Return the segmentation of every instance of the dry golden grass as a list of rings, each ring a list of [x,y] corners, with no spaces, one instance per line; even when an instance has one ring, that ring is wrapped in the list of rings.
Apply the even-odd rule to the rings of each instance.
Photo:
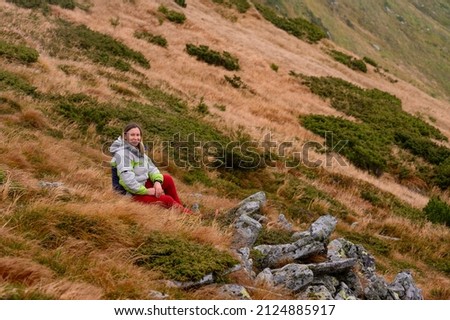
[[[435,99],[402,80],[395,84],[371,70],[366,75],[354,72],[332,60],[322,49],[336,47],[328,40],[319,45],[310,45],[294,38],[264,21],[254,9],[235,19],[233,12],[216,6],[210,1],[192,1],[184,11],[188,19],[182,26],[158,21],[157,7],[162,4],[175,9],[173,1],[152,1],[94,0],[90,12],[52,7],[53,16],[88,25],[93,30],[111,35],[144,54],[150,60],[151,70],[138,68],[150,84],[162,86],[165,90],[179,94],[194,107],[202,97],[207,105],[221,104],[227,106],[224,112],[211,107],[208,119],[225,131],[241,126],[258,142],[269,132],[277,143],[285,141],[293,142],[293,150],[299,151],[306,141],[323,141],[299,125],[298,116],[305,114],[323,114],[347,117],[329,106],[328,102],[317,97],[288,74],[291,70],[309,75],[339,77],[363,87],[380,89],[394,94],[401,99],[405,111],[420,115],[450,137],[449,102]],[[23,108],[18,113],[0,116],[0,149],[2,156],[0,168],[8,174],[8,179],[0,188],[2,199],[0,213],[6,216],[14,211],[19,194],[11,200],[10,194],[12,182],[25,186],[31,208],[51,206],[89,216],[102,217],[114,222],[125,220],[137,222],[146,232],[161,231],[171,234],[184,234],[197,241],[227,251],[231,235],[215,223],[204,225],[200,216],[216,211],[220,214],[233,207],[240,199],[226,199],[215,190],[201,185],[188,186],[176,180],[181,199],[189,206],[200,202],[201,213],[197,216],[182,215],[177,211],[135,203],[126,197],[118,197],[110,189],[109,169],[102,166],[110,157],[101,153],[100,141],[93,127],[82,136],[76,126],[61,120],[53,124],[45,116],[45,105],[35,106],[31,98],[19,96],[11,92],[2,92],[1,96],[18,102]],[[55,281],[50,270],[26,258],[0,258],[0,274],[2,279],[17,279],[60,299],[98,299],[115,292],[137,291],[128,294],[145,299],[145,289],[170,290],[158,281],[162,275],[134,267],[125,261],[127,244],[131,241],[123,232],[116,232],[112,249],[103,252],[86,246],[84,242],[70,241],[64,245],[66,263],[81,254],[90,268],[85,277],[96,281],[87,282]],[[1,0],[2,32],[15,25],[16,35],[26,43],[40,51],[39,62],[29,67],[0,60],[1,68],[21,75],[44,93],[85,92],[103,102],[114,101],[118,95],[109,88],[110,81],[101,76],[100,72],[111,71],[87,61],[68,61],[50,56],[40,44],[39,37],[46,35],[52,27],[52,23],[37,13],[36,20],[28,19],[29,12]],[[425,250],[435,241],[450,243],[448,229],[429,225],[419,226],[380,209],[374,212],[368,202],[361,199],[357,188],[343,189],[319,180],[312,184],[353,210],[356,216],[348,219],[359,223],[352,227],[343,223],[339,228],[385,236],[381,231],[389,227],[391,237],[417,241],[418,248],[402,254],[394,250],[393,258],[415,265],[414,256],[421,247]],[[184,52],[186,43],[205,44],[216,50],[225,50],[238,56],[242,70],[236,73],[253,92],[233,89],[224,79],[224,74],[232,77],[232,73],[198,61]],[[397,183],[387,175],[376,178],[350,165],[342,167],[336,165],[323,169],[370,183],[417,208],[423,208],[428,201],[427,197]],[[414,276],[428,298],[437,289],[445,300],[449,298],[449,279],[432,271],[424,265],[418,265],[420,272]],[[256,285],[241,274],[234,274],[235,281],[247,285],[254,299],[283,299],[291,297],[281,290]],[[162,35],[170,42],[167,49],[152,45],[133,37],[134,31],[140,28]],[[218,298],[215,288],[208,287],[192,294],[191,298]],[[64,187],[42,191],[38,186],[39,180],[64,182]],[[39,130],[58,129],[64,137],[63,141],[50,137]],[[6,223],[0,230],[0,235],[18,240]],[[58,67],[63,64],[75,67],[79,72],[68,76]],[[314,200],[310,205],[326,211],[330,204],[323,200]],[[435,256],[444,256],[449,247],[433,248]],[[279,213],[268,206],[266,213],[273,222]],[[311,160],[325,160],[323,154],[311,153]],[[387,270],[386,277],[391,278],[399,270]],[[121,281],[111,277],[114,273],[125,275]],[[272,62],[279,66],[278,73],[270,69]],[[390,265],[384,257],[377,257],[384,265]],[[117,19],[119,26],[113,27],[110,19]],[[449,202],[450,196],[447,192],[440,195]],[[128,79],[137,79],[135,74],[127,74]],[[82,73],[90,73],[89,79],[83,78]],[[146,283],[139,283],[139,279],[146,279]],[[75,265],[72,272],[78,272]]]

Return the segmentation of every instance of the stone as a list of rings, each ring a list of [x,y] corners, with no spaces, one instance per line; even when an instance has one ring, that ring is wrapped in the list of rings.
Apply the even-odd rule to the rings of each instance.
[[[333,231],[334,231],[337,224],[337,219],[334,217],[330,215],[320,216],[315,222],[314,221],[311,225],[309,229],[310,234],[313,239],[317,241],[327,241],[328,243],[328,240]]]
[[[232,246],[234,249],[245,247],[252,247],[256,240],[262,227],[260,223],[252,218],[246,215],[241,215],[234,224],[235,230],[233,235]]]
[[[220,293],[227,296],[232,299],[243,300],[251,300],[251,297],[246,288],[240,285],[234,284],[229,284],[222,286],[219,290]]]
[[[274,245],[260,245],[253,248],[261,253],[265,256],[261,264],[265,267],[276,267],[279,263],[289,261],[295,261],[295,260],[307,257],[313,254],[319,254],[325,250],[324,243],[315,241],[311,237],[307,237],[290,244]]]
[[[281,285],[286,288],[294,292],[298,291],[313,281],[313,272],[309,268],[304,265],[298,264],[289,264],[279,269],[272,270],[274,285],[277,286]]]

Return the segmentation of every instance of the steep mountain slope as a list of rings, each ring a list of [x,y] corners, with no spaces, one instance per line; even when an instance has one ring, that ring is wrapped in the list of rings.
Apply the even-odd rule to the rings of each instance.
[[[299,231],[327,211],[339,219],[335,237],[344,236],[367,247],[376,256],[379,270],[389,279],[403,268],[411,269],[426,298],[445,299],[450,298],[448,257],[450,232],[447,227],[427,221],[422,210],[434,195],[448,203],[448,190],[439,188],[413,167],[430,169],[432,165],[397,146],[392,151],[406,158],[413,174],[402,180],[392,171],[377,177],[338,156],[323,152],[324,140],[301,125],[299,119],[308,115],[330,115],[359,123],[363,121],[331,106],[330,100],[319,97],[295,75],[338,78],[366,89],[377,89],[395,96],[401,101],[401,108],[450,138],[449,102],[434,97],[387,72],[378,72],[369,65],[367,74],[353,70],[333,59],[327,52],[333,49],[345,52],[328,39],[313,44],[300,40],[271,24],[252,6],[244,13],[209,0],[187,2],[185,9],[170,1],[95,1],[79,4],[73,9],[56,6],[28,9],[13,4],[26,2],[1,0],[0,63],[1,143],[0,178],[2,191],[0,257],[1,272],[0,294],[7,297],[32,298],[147,298],[148,288],[168,292],[175,298],[217,298],[213,287],[190,292],[166,287],[167,273],[157,268],[147,270],[133,263],[143,242],[164,248],[167,243],[182,246],[194,243],[214,248],[219,258],[227,254],[230,246],[230,230],[226,224],[228,210],[244,197],[258,190],[266,191],[270,200],[265,212],[271,220],[284,211]],[[111,193],[107,148],[125,123],[133,119],[144,125],[152,155],[162,168],[176,177],[182,198],[189,205],[200,201],[201,214],[190,218],[155,207],[144,207]],[[206,63],[187,53],[187,44],[204,45],[220,53],[224,51],[238,58],[239,70],[231,70]],[[193,133],[206,157],[197,162],[196,154],[166,153],[167,143],[176,142],[178,132],[183,142]],[[274,289],[272,293],[237,275],[233,280],[254,287],[253,298],[279,298],[281,293]],[[160,5],[186,16],[184,23],[171,22]],[[224,158],[207,148],[212,141],[225,150]],[[166,46],[146,41],[146,37],[157,35],[168,42]],[[270,136],[270,153],[258,153]],[[208,162],[209,157],[224,161],[225,165]],[[63,188],[54,188],[46,182],[63,183]],[[210,253],[209,249],[192,246],[196,250]],[[239,154],[231,151],[237,146],[243,148]],[[448,140],[436,141],[448,148]],[[240,161],[249,167],[235,166]]]
[[[339,45],[344,47],[360,56],[369,56],[376,60],[384,67],[411,83],[434,95],[439,95],[448,98],[450,91],[448,78],[450,55],[448,45],[450,37],[449,26],[450,7],[447,1],[374,1],[367,2],[355,1],[340,2],[327,0],[315,1],[302,1],[283,0],[279,1],[263,1],[275,7],[279,12],[292,17],[301,16],[318,23],[328,30],[331,39]]]

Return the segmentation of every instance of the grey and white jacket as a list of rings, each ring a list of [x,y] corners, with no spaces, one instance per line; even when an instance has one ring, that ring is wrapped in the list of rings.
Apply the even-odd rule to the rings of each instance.
[[[111,164],[112,166],[117,167],[117,171],[119,178],[119,182],[129,193],[134,194],[143,195],[147,194],[147,189],[144,185],[149,178],[153,182],[158,181],[163,182],[163,176],[147,155],[140,152],[139,149],[133,146],[120,137],[112,143],[109,149],[112,155]]]

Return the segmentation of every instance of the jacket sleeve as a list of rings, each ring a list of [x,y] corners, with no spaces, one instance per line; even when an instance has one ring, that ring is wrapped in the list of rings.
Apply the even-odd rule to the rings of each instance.
[[[148,159],[148,176],[149,178],[153,183],[157,181],[163,183],[163,176],[159,170],[153,163],[149,157]]]
[[[134,167],[132,161],[129,156],[128,152],[116,152],[113,161],[116,163],[118,176],[119,176],[119,183],[129,192],[133,194],[145,195],[148,192],[146,187],[135,179]]]

